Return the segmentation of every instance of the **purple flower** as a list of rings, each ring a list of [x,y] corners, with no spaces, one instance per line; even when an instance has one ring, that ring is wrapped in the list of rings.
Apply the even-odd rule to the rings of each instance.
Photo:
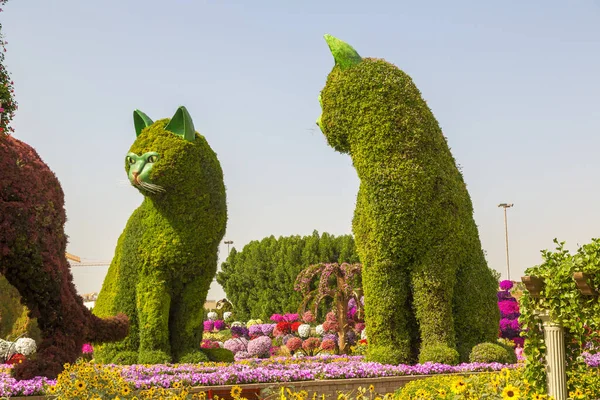
[[[241,338],[245,338],[248,337],[248,333],[249,333],[247,328],[243,326],[233,326],[232,325],[231,330],[232,337],[237,338],[237,337]]]
[[[288,313],[283,316],[284,321],[287,322],[291,323],[297,321],[299,318],[299,314],[296,314]]]
[[[225,322],[222,320],[215,320],[214,323],[214,329],[218,331],[223,330],[225,327]]]
[[[226,341],[223,345],[224,348],[229,350],[235,354],[241,351],[247,351],[248,340],[242,337],[238,337],[240,338],[233,338]]]
[[[499,286],[501,290],[510,290],[513,286],[514,285],[512,281],[508,280],[503,280],[505,281],[501,281]]]
[[[214,327],[214,322],[210,320],[205,320],[203,323],[204,327],[204,331],[212,331]]]
[[[280,314],[273,314],[270,318],[270,320],[275,322],[277,323],[281,322],[285,322],[284,317]]]
[[[248,349],[248,354],[253,357],[269,357],[269,352],[271,345],[271,339],[265,336],[261,336],[254,339],[249,342],[247,347]]]
[[[274,328],[275,328],[276,324],[260,324],[262,331],[265,336],[272,336]]]
[[[498,306],[502,316],[505,317],[511,315],[518,314],[519,312],[519,306],[517,302],[504,300],[498,302]]]
[[[248,328],[250,337],[253,338],[260,336],[263,336],[262,325],[263,324],[255,324],[257,325],[252,325]]]
[[[326,340],[330,340],[333,341],[336,345],[338,340],[338,335],[333,333],[328,333],[324,335],[323,334],[322,340],[324,341]]]

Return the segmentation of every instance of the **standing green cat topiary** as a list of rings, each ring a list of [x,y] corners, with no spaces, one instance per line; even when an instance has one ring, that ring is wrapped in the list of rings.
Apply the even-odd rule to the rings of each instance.
[[[385,363],[413,362],[419,352],[421,362],[460,358],[466,361],[473,345],[496,340],[499,314],[496,302],[497,283],[486,263],[473,217],[472,204],[464,181],[435,118],[409,76],[393,65],[381,59],[361,58],[351,46],[327,34],[326,40],[335,59],[335,65],[320,96],[322,114],[317,122],[330,145],[340,153],[349,153],[361,181],[353,223],[357,251],[364,268],[363,274],[366,326],[369,341],[368,358]]]
[[[225,189],[220,163],[204,137],[195,132],[191,118],[184,107],[180,107],[171,120],[163,119],[153,123],[145,114],[137,110],[133,113],[137,137],[125,159],[125,167],[130,181],[145,197],[141,206],[135,210],[118,241],[116,251],[94,309],[95,315],[106,316],[122,312],[130,317],[131,324],[129,336],[120,343],[101,346],[95,350],[95,358],[103,362],[127,364],[138,363],[149,364],[171,362],[198,362],[208,360],[199,349],[203,328],[203,307],[210,284],[216,274],[218,247],[225,231],[227,217]]]

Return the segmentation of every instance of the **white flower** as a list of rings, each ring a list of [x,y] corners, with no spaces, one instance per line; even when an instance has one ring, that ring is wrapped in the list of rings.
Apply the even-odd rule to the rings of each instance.
[[[323,335],[325,332],[323,328],[323,325],[321,324],[319,325],[317,325],[315,329],[316,329],[316,333],[319,335]]]
[[[361,333],[361,340],[367,340],[367,334],[366,329],[363,329]]]
[[[298,327],[298,333],[301,338],[308,338],[310,335],[310,330],[311,328],[309,324],[303,324]]]
[[[212,312],[212,311],[207,314],[207,318],[212,321],[216,320],[218,318],[218,314],[216,312]]]
[[[5,341],[7,340],[0,339],[0,362],[1,362],[3,357],[7,355],[6,353],[13,344],[13,342]],[[14,347],[13,350],[14,352]]]
[[[236,321],[232,323],[231,326],[231,327],[238,326],[244,326],[244,324],[242,322]]]
[[[223,313],[223,318],[226,322],[230,317],[231,319],[232,313],[233,312],[228,311]]]
[[[34,340],[30,338],[19,338],[15,343],[15,349],[16,353],[19,353],[27,357],[36,352],[37,348],[35,340]]]
[[[221,341],[219,341],[217,342],[220,348],[223,348],[224,347],[224,343]]]

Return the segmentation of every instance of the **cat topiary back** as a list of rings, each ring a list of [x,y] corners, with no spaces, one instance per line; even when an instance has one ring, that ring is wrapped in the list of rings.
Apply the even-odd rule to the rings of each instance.
[[[130,334],[123,342],[102,346],[95,352],[96,358],[104,362],[135,363],[192,362],[206,361],[206,357],[199,349],[203,327],[204,302],[217,268],[218,247],[225,231],[227,216],[225,190],[222,171],[218,159],[203,136],[195,132],[192,120],[185,108],[180,106],[173,118],[153,121],[140,111],[133,112],[137,137],[125,158],[125,169],[131,184],[145,196],[143,203],[131,216],[117,244],[115,254],[93,312],[103,316],[123,312],[130,316],[131,324]]]
[[[353,47],[327,34],[326,39],[336,63],[320,96],[322,113],[317,122],[331,147],[340,152],[349,154],[361,181],[353,223],[357,251],[364,268],[363,279],[365,302],[366,328],[369,340],[368,357],[376,361],[394,363],[414,361],[420,352],[420,361],[438,361],[436,354],[453,354],[457,349],[462,360],[466,360],[472,347],[478,343],[495,340],[499,315],[495,295],[497,284],[485,261],[473,215],[472,203],[464,181],[435,118],[410,77],[395,66],[383,60],[360,57]]]

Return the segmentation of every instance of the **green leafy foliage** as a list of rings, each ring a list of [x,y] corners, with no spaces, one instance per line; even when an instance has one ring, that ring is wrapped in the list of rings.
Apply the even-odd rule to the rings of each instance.
[[[504,346],[497,343],[482,343],[477,345],[473,348],[469,357],[469,362],[488,363],[496,362],[506,364],[513,364],[517,362],[516,355],[513,349],[508,348],[508,346]]]
[[[0,140],[2,134],[8,134],[15,130],[10,125],[15,113],[18,108],[18,104],[14,98],[14,86],[9,74],[4,65],[5,54],[6,50],[4,36],[2,30],[2,24],[0,24],[0,108],[2,108],[0,122]],[[7,0],[0,0],[0,6],[6,4]]]
[[[389,361],[394,354],[393,364],[415,361],[419,350],[425,354],[438,354],[426,348],[443,346],[458,350],[462,360],[466,360],[472,347],[478,343],[496,340],[499,313],[496,303],[497,281],[485,260],[473,214],[473,208],[467,188],[437,121],[410,77],[395,66],[381,59],[363,58],[361,62],[342,69],[337,65],[333,68],[321,93],[322,113],[319,124],[330,146],[340,152],[350,154],[360,180],[360,185],[353,223],[353,229],[358,253],[363,267],[366,325],[369,342],[368,358],[375,361]]]
[[[455,365],[459,363],[459,359],[460,357],[458,351],[443,344],[438,344],[436,345],[430,346],[423,348],[419,355],[419,362],[422,363],[428,362],[432,362],[451,365]]]
[[[209,360],[215,362],[225,362],[230,363],[234,362],[234,354],[230,350],[223,348],[208,348],[206,349],[202,349],[202,352],[205,353]]]
[[[122,312],[130,316],[131,324],[129,336],[120,343],[95,347],[95,356],[97,360],[109,363],[118,359],[125,363],[159,363],[176,361],[199,362],[207,358],[198,348],[203,333],[204,301],[217,268],[218,247],[225,231],[227,215],[223,175],[218,159],[204,137],[197,133],[193,142],[164,129],[170,119],[162,119],[144,128],[133,144],[129,152],[138,155],[155,152],[160,156],[153,164],[150,174],[151,183],[161,187],[163,191],[153,191],[138,187],[145,197],[141,206],[132,214],[118,242],[113,259],[93,312],[102,316]]]
[[[589,283],[595,288],[600,288],[600,239],[593,239],[591,243],[581,246],[574,255],[564,248],[564,243],[555,239],[556,251],[542,250],[543,263],[526,270],[525,275],[543,278],[545,283],[538,299],[525,290],[519,300],[521,314],[519,321],[524,331],[525,341],[524,351],[527,358],[525,374],[528,380],[539,388],[543,388],[546,383],[546,375],[543,361],[547,350],[543,338],[542,321],[538,312],[548,310],[550,318],[564,327],[567,369],[569,375],[586,369],[586,365],[580,356],[586,343],[597,343],[600,338],[600,302],[597,296],[585,296],[578,289],[573,277],[574,272],[585,272],[592,277]],[[576,390],[572,385],[568,390]]]
[[[217,281],[224,289],[235,310],[236,318],[240,320],[248,320],[252,318],[260,318],[266,322],[273,313],[297,312],[303,300],[302,295],[294,290],[294,284],[299,273],[312,264],[337,262],[358,263],[353,237],[346,235],[336,237],[327,233],[320,235],[315,230],[311,236],[270,237],[248,243],[239,253],[234,247],[217,276]]]

